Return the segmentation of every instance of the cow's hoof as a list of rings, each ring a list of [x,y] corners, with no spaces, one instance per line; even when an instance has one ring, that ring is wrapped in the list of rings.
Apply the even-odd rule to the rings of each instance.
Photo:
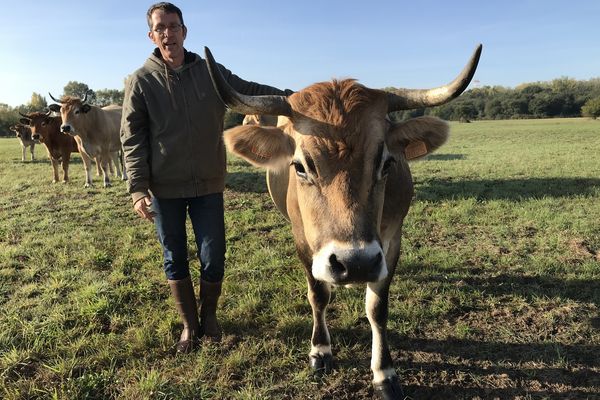
[[[375,394],[377,398],[384,400],[403,400],[405,397],[402,390],[399,380],[398,376],[392,376],[379,383],[373,385]]]
[[[309,365],[313,372],[319,374],[327,374],[331,372],[333,368],[333,356],[330,354],[326,354],[322,355],[309,355]]]
[[[104,188],[108,188],[112,186],[110,183],[106,182],[105,184],[104,182]]]
[[[92,188],[93,186],[92,184],[86,183],[84,184],[84,188]]]

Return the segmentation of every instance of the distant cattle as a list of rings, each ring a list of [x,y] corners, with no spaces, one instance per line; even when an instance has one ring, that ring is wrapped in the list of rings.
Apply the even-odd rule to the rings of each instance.
[[[443,104],[458,96],[466,89],[474,74],[482,50],[479,45],[468,64],[457,78],[447,85],[431,89],[397,89],[394,93],[368,88],[351,79],[317,83],[289,96],[247,96],[235,91],[223,77],[210,51],[206,48],[206,61],[216,90],[226,105],[239,114],[279,115],[278,126],[244,125],[225,131],[224,141],[230,151],[257,166],[267,169],[269,191],[276,206],[290,222],[298,255],[305,268],[309,301],[312,308],[313,326],[309,358],[309,366],[316,371],[329,372],[333,366],[330,334],[326,322],[326,310],[330,301],[332,286],[366,285],[366,313],[372,331],[372,350],[371,365],[375,393],[382,399],[403,399],[400,381],[395,371],[387,340],[388,301],[390,286],[400,254],[403,221],[408,211],[413,194],[413,183],[408,161],[426,156],[444,143],[448,135],[448,123],[433,117],[422,117],[395,123],[388,118],[388,114],[395,111],[430,107]]]
[[[26,114],[21,114],[21,123],[28,125],[30,127],[33,139],[38,140],[45,146],[52,164],[53,172],[53,182],[59,182],[58,172],[59,164],[62,166],[63,176],[62,182],[66,183],[69,179],[68,172],[71,154],[79,152],[76,141],[71,137],[60,132],[61,118],[51,116],[51,112],[45,113],[37,112]],[[86,161],[87,155],[82,154],[82,158]]]
[[[31,157],[31,161],[35,160],[34,150],[35,144],[40,143],[32,138],[31,130],[29,126],[20,123],[9,127],[15,133],[17,138],[19,139],[22,150],[22,161],[26,161],[26,151],[28,147],[30,149]]]
[[[245,116],[243,120],[242,125],[253,125],[272,126],[277,126],[278,117],[276,116],[264,115],[250,114]]]
[[[109,171],[111,160],[116,167],[117,174],[126,179],[125,169],[121,173],[121,163],[119,157],[121,149],[120,136],[120,121],[123,107],[112,105],[101,108],[87,103],[87,92],[83,99],[77,97],[67,96],[57,101],[50,93],[51,98],[60,104],[52,104],[49,108],[53,111],[60,113],[62,121],[60,131],[73,137],[79,142],[81,152],[88,155],[87,168],[89,181],[91,185],[91,176],[89,176],[89,158],[95,158],[99,161],[103,176],[103,183],[105,187],[110,186]]]

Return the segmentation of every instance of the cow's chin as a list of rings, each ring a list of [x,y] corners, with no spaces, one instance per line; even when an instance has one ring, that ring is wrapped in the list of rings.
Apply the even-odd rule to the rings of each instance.
[[[384,254],[379,242],[375,241],[369,242],[349,243],[331,242],[321,248],[313,257],[312,272],[314,279],[338,286],[342,286],[362,284],[384,280],[388,275],[388,271]]]

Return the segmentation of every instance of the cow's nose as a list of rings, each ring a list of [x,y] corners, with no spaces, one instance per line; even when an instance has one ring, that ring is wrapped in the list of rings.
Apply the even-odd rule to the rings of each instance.
[[[330,254],[329,261],[333,279],[337,282],[370,282],[377,281],[380,276],[382,265],[382,252],[374,254],[368,254],[358,253],[348,257],[339,257],[334,254]]]
[[[70,132],[70,126],[68,125],[61,125],[61,132],[66,133]]]
[[[348,270],[344,262],[339,262],[335,254],[330,254],[329,260],[332,272],[333,278],[337,281],[345,281],[348,277]]]

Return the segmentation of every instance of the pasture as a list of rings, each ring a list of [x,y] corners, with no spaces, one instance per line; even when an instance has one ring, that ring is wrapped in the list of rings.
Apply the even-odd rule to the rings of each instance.
[[[312,376],[307,367],[311,319],[304,278],[287,223],[274,208],[268,196],[262,172],[230,156],[226,195],[227,265],[220,310],[224,336],[222,344],[207,344],[190,355],[173,354],[180,327],[161,266],[161,253],[152,225],[134,216],[124,183],[115,179],[113,188],[103,189],[97,176],[94,188],[85,190],[82,160],[74,155],[68,184],[51,184],[51,168],[41,148],[36,162],[22,162],[18,139],[1,139],[0,144],[0,399],[371,399],[370,328],[364,312],[364,288],[339,288],[328,313],[336,370],[324,378]],[[417,193],[404,226],[402,256],[390,294],[389,336],[391,352],[408,397],[414,399],[600,399],[600,122],[583,119],[552,119],[453,123],[449,142],[427,160],[411,164]],[[195,282],[199,273],[191,234],[189,244]]]

